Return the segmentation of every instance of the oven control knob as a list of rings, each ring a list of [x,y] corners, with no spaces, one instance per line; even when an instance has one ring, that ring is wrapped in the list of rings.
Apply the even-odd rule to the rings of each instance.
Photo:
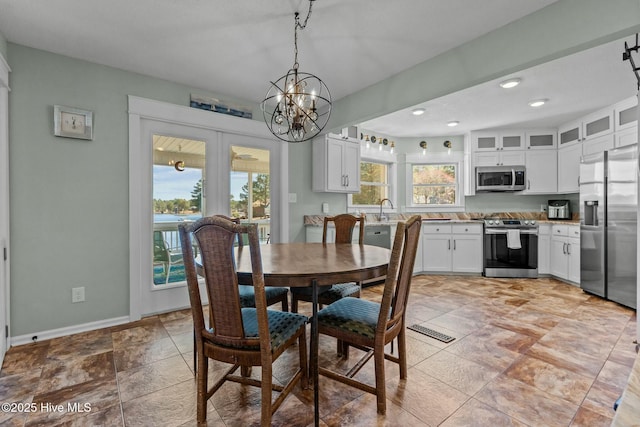
[[[530,221],[530,225],[535,225],[536,221],[535,220],[531,220],[533,221]]]
[[[529,221],[527,220],[525,220],[524,223],[524,225],[529,225]]]
[[[493,220],[489,220],[488,223],[489,225],[493,225],[494,221]]]

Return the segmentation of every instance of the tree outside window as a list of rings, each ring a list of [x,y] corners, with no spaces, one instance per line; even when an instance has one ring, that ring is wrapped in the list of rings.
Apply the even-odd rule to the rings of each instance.
[[[458,190],[457,175],[457,168],[455,164],[421,164],[412,166],[412,199],[413,205],[455,205]]]
[[[352,195],[352,205],[378,205],[382,199],[389,197],[389,168],[387,164],[362,161],[360,165],[360,192]]]

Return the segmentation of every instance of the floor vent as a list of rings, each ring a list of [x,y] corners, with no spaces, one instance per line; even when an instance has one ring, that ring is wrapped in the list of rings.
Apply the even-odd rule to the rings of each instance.
[[[446,343],[452,342],[455,338],[428,328],[416,324],[408,327],[408,328],[417,332]]]

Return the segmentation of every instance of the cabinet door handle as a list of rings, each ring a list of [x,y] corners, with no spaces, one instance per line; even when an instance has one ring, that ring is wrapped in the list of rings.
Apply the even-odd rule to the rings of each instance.
[[[453,249],[456,250],[456,241],[454,238],[453,242],[454,244],[453,245]]]
[[[451,250],[451,242],[452,241],[448,240],[448,250]]]
[[[350,184],[349,175],[346,175],[347,185],[346,183],[347,188]]]
[[[527,189],[530,190],[530,181],[528,178],[527,182],[528,184]]]
[[[567,243],[567,254],[570,255],[571,255],[571,251],[570,250],[571,244],[569,243]]]
[[[567,254],[566,249],[566,243],[563,243],[563,254],[567,255],[565,254]]]

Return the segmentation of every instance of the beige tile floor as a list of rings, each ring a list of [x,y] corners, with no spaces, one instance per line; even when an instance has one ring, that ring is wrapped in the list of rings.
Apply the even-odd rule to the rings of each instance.
[[[400,381],[396,364],[387,365],[387,415],[376,414],[375,397],[322,377],[320,381],[320,413],[322,425],[369,426],[373,425],[406,426],[608,426],[614,414],[612,405],[622,392],[636,356],[634,342],[636,328],[634,311],[584,293],[578,288],[547,278],[529,280],[450,276],[416,276],[413,281],[406,325],[421,324],[457,338],[449,345],[408,330],[408,378]],[[195,426],[195,391],[193,375],[193,352],[190,312],[185,310],[142,319],[134,323],[12,348],[7,352],[0,376],[0,402],[34,403],[37,408],[49,404],[50,410],[27,413],[0,413],[0,425],[19,426]],[[208,424],[214,426],[242,426],[259,424],[259,390],[236,384],[225,384],[208,403]],[[273,425],[303,426],[313,424],[311,391],[296,389],[274,416]],[[360,355],[352,349],[349,361],[337,359],[333,340],[323,336],[320,343],[320,364],[346,370]],[[295,349],[280,358],[273,373],[276,379],[287,379],[296,356]],[[362,298],[379,299],[380,286],[364,289]],[[358,376],[373,381],[372,366],[367,366]],[[212,377],[220,373],[221,364],[211,363]],[[75,403],[85,412],[67,410]],[[52,411],[60,404],[65,410]]]

